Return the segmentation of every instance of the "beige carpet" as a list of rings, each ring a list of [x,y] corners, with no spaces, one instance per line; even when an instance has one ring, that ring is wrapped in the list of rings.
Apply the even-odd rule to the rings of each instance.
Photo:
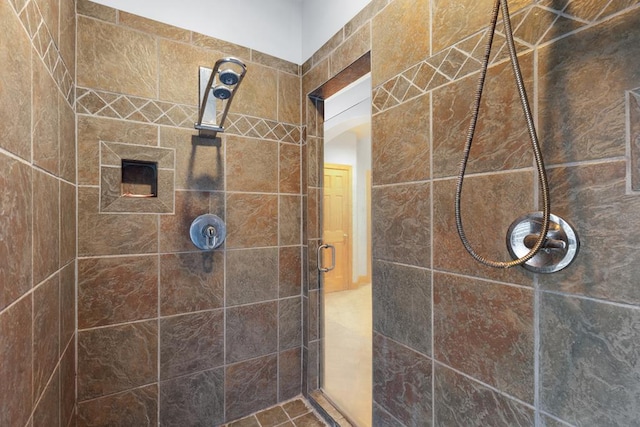
[[[372,330],[371,285],[366,285],[354,290],[329,293],[324,300],[324,319],[325,343],[323,391],[345,416],[359,427],[371,427],[372,397]]]

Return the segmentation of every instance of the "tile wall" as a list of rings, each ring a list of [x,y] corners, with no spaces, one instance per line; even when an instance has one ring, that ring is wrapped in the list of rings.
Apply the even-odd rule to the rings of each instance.
[[[299,67],[251,50],[82,0],[78,4],[77,97],[78,177],[78,424],[88,425],[220,425],[301,394],[301,306],[302,227],[300,89]],[[195,138],[199,66],[212,67],[217,59],[232,55],[246,62],[248,71],[231,107],[225,131],[217,140]],[[114,154],[159,158],[158,167],[173,175],[167,185],[158,184],[160,207],[150,206],[148,198],[117,207],[111,214],[100,207],[113,183],[104,177]],[[199,251],[188,238],[191,221],[203,213],[215,213],[226,221],[228,235],[223,248],[208,252]]]
[[[640,195],[638,191],[638,159],[640,63],[640,7],[637,0],[607,2],[567,0],[509,1],[525,84],[531,100],[549,174],[553,212],[569,220],[576,228],[583,245],[575,263],[560,273],[539,276],[518,268],[505,271],[481,267],[466,253],[456,233],[453,205],[456,177],[468,126],[492,2],[464,0],[374,0],[303,65],[303,94],[324,92],[315,88],[333,86],[343,69],[370,50],[373,87],[373,196],[374,426],[478,425],[633,425],[640,417],[640,370],[635,362],[640,354],[640,303],[637,290]],[[538,188],[525,125],[499,23],[462,203],[466,232],[476,249],[490,258],[508,259],[504,238],[508,225],[520,214],[537,210]],[[318,386],[319,358],[322,342],[317,320],[319,284],[312,249],[320,243],[318,224],[322,143],[322,102],[305,101],[307,137],[303,162],[308,192],[306,219],[309,251],[305,335],[306,388],[312,390]]]
[[[0,140],[0,319],[0,426],[67,426],[72,422],[75,399],[75,250],[76,239],[75,220],[76,180],[74,102],[75,2],[1,0],[0,5],[0,25],[3,33],[0,45],[0,117],[2,132]]]

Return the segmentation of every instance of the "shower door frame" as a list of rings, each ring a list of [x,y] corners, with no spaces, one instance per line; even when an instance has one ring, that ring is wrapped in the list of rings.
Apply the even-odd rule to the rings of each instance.
[[[365,75],[371,72],[370,50],[358,59],[310,92],[303,94],[306,110],[305,122],[307,127],[306,150],[302,150],[304,158],[302,164],[307,166],[302,172],[307,176],[303,179],[306,204],[305,202],[306,217],[303,223],[306,244],[303,280],[303,353],[302,388],[303,394],[319,413],[333,426],[339,426],[338,422],[345,419],[334,407],[321,390],[324,344],[322,296],[322,273],[318,270],[317,251],[321,244],[322,204],[322,197],[324,162],[324,138],[322,129],[324,122],[324,100]]]

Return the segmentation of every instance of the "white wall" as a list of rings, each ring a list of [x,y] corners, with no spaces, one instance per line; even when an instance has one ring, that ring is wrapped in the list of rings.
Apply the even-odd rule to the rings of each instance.
[[[302,0],[302,56],[303,62],[313,55],[317,50],[348,22],[362,10],[372,0]]]
[[[372,0],[224,0],[112,0],[94,0],[95,2],[158,21],[197,32],[257,50],[300,65],[305,61],[366,5]]]

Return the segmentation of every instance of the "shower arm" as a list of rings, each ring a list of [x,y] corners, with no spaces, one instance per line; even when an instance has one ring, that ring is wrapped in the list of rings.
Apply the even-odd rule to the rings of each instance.
[[[195,129],[206,132],[203,136],[215,137],[217,132],[224,132],[223,125],[236,91],[243,79],[246,73],[246,65],[241,61],[232,57],[220,59],[216,62],[207,83],[200,105],[198,117],[198,121],[194,125]],[[202,121],[207,107],[207,103],[217,74],[221,64],[231,62],[241,67],[242,71],[238,76],[238,82],[235,84],[233,89],[229,98],[225,100],[225,106],[220,119],[220,122],[215,125],[211,125],[203,124]],[[214,112],[214,118],[218,113]]]

